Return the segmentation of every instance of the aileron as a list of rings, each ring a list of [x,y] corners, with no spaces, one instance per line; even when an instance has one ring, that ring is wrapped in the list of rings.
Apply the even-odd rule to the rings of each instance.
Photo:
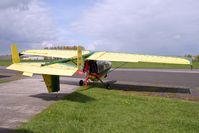
[[[42,63],[18,63],[14,64],[10,65],[12,66],[7,67],[7,69],[19,71],[26,72],[25,75],[26,73],[43,74],[53,75],[68,76],[72,76],[77,70],[77,68],[73,66],[60,64],[54,64],[47,66],[42,67],[41,64]]]

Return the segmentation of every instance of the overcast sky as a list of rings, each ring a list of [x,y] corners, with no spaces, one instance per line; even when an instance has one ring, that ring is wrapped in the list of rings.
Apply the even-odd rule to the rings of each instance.
[[[199,0],[42,0],[0,0],[0,54],[7,54],[10,52],[9,48],[11,43],[17,43],[20,50],[29,49],[38,49],[47,46],[58,45],[62,44],[67,45],[82,45],[88,49],[93,50],[116,51],[145,54],[172,55],[199,54]]]

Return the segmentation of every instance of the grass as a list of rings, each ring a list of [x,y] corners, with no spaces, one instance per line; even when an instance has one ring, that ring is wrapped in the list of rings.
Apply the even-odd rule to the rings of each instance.
[[[113,69],[114,68],[115,68],[121,65],[123,66],[120,67],[123,68],[152,68],[167,69],[190,69],[190,65],[185,65],[171,64],[155,63],[147,63],[143,62],[135,63],[126,63],[116,62],[112,62]],[[198,69],[199,67],[199,62],[193,62],[193,68]],[[121,64],[125,64],[123,65]]]
[[[0,79],[0,84],[3,83],[5,83],[13,81],[20,79],[20,77],[14,77],[16,78],[6,79]]]
[[[100,88],[94,88],[84,91],[78,91],[71,94],[67,96],[62,100],[56,102],[46,109],[41,113],[36,116],[30,121],[22,125],[17,131],[21,133],[25,132],[44,133],[88,133],[113,133],[146,132],[157,132],[162,133],[166,132],[169,133],[178,132],[180,133],[197,132],[199,131],[199,103],[187,101],[170,99],[157,97],[141,96],[133,95],[133,93],[128,94],[122,91],[111,90],[107,90]]]
[[[11,64],[11,60],[8,60],[0,59],[0,66],[9,66]]]
[[[8,81],[1,80],[0,78],[0,84],[3,83],[7,82]]]
[[[21,78],[12,78],[8,79],[0,79],[0,84],[3,83],[11,82],[12,81],[20,79]]]
[[[8,60],[0,59],[0,66],[8,66],[12,64],[11,60]],[[30,60],[32,61],[28,60],[22,60],[22,62],[44,62],[44,60],[38,60],[40,61],[34,60]]]

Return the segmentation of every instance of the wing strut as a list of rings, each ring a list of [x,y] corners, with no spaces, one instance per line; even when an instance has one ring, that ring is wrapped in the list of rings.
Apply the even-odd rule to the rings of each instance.
[[[108,73],[112,73],[110,72],[114,71],[124,65],[128,63],[129,62],[125,62],[121,64],[117,67],[109,71]]]

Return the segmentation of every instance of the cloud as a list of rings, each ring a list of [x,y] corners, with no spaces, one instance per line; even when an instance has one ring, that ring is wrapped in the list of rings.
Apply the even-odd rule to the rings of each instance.
[[[3,10],[8,8],[12,8],[25,9],[29,6],[26,6],[32,1],[28,0],[19,0],[21,1],[13,0],[3,0],[5,1],[1,1],[0,4],[0,10],[2,10],[3,8]]]
[[[0,1],[0,54],[9,53],[9,45],[14,42],[17,43],[20,49],[38,48],[55,45],[64,44],[75,45],[84,43],[85,47],[92,50],[121,51],[133,53],[155,54],[166,55],[182,55],[190,53],[193,54],[198,54],[199,44],[199,18],[198,14],[199,0],[122,0],[98,0],[87,5],[84,5],[85,8],[78,8],[73,5],[68,4],[69,7],[75,10],[64,10],[65,6],[61,7],[60,13],[55,11],[61,6],[54,3],[49,4],[43,1],[35,0],[7,0],[5,1]],[[67,18],[66,16],[74,16],[74,17]],[[58,19],[56,16],[57,12],[59,15]]]
[[[56,35],[56,29],[50,14],[50,10],[45,6],[45,4],[40,1],[36,0],[8,0],[6,1],[0,1],[0,50],[0,54],[8,53],[10,43],[16,43],[18,44],[20,48],[24,49],[31,48],[35,48],[41,45],[42,42],[46,41],[55,40],[57,36]]]
[[[101,50],[122,51],[136,53],[154,54],[169,55],[182,55],[188,53],[197,54],[199,49],[199,36],[198,38],[199,30],[199,9],[198,11],[199,4],[198,0],[131,0],[105,0],[101,1],[98,1],[94,6],[89,8],[83,12],[80,18],[75,22],[71,26],[73,31],[84,36],[90,40],[88,47],[97,50]]]

